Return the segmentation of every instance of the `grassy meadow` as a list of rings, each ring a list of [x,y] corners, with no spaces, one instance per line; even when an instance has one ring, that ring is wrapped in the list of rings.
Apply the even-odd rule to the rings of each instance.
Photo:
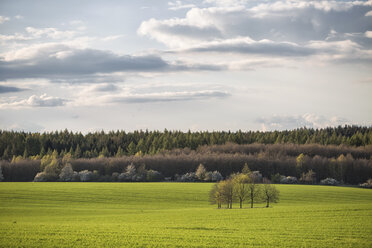
[[[280,202],[267,209],[264,203],[256,205],[254,209],[238,209],[238,204],[233,205],[234,209],[219,209],[208,203],[208,193],[212,185],[208,183],[31,183],[10,183],[2,182],[0,186],[0,247],[253,247],[372,247],[372,190],[345,187],[291,185],[278,185],[281,195]]]

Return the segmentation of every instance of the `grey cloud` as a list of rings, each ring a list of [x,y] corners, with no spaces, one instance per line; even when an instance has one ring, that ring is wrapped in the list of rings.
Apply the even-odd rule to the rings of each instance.
[[[62,53],[66,53],[66,57],[58,57],[58,53],[44,55],[45,54],[29,59],[9,61],[0,61],[0,79],[19,78],[38,78],[59,76],[80,75],[86,75],[98,73],[109,73],[123,71],[144,71],[163,70],[169,65],[159,57],[153,56],[120,56],[110,52],[90,49],[86,49],[82,50],[78,49],[69,49],[60,51]]]
[[[93,89],[93,91],[102,92],[109,92],[118,91],[119,89],[119,87],[114,84],[102,84],[100,85],[96,85]]]
[[[121,96],[111,97],[110,102],[136,103],[140,103],[161,102],[186,101],[197,100],[203,100],[211,98],[225,98],[231,95],[227,92],[219,91],[196,91],[194,92],[166,92],[150,94],[140,94],[136,95],[136,94],[125,96]]]
[[[237,41],[239,42],[229,43],[225,42],[208,44],[204,46],[197,47],[189,49],[186,51],[201,52],[227,52],[243,54],[245,53],[252,54],[262,54],[278,56],[306,56],[311,55],[316,53],[317,50],[306,47],[297,45],[297,44],[285,42],[275,42],[267,41],[253,42]]]
[[[173,64],[162,59],[161,57],[153,55],[134,56],[128,55],[118,55],[109,51],[96,50],[92,49],[76,49],[62,45],[40,47],[36,52],[34,51],[28,57],[9,60],[0,60],[0,80],[16,78],[50,78],[56,80],[70,78],[76,78],[76,76],[91,76],[98,73],[131,72],[163,72],[187,70],[218,70],[222,68],[211,65],[187,65],[179,62]]]
[[[73,75],[71,76],[66,76],[66,75],[62,78],[51,78],[50,81],[54,83],[59,83],[78,84],[104,84],[108,82],[113,83],[120,83],[126,80],[122,77],[124,76],[108,75],[99,75],[93,74],[91,75],[84,75],[77,77]]]
[[[6,93],[19,92],[27,90],[27,89],[16,87],[10,86],[6,86],[0,85],[0,94]]]

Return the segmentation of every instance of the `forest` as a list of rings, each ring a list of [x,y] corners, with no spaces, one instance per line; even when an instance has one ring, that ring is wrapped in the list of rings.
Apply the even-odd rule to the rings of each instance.
[[[294,182],[312,184],[319,183],[328,178],[333,179],[342,184],[354,185],[366,182],[372,175],[372,151],[371,140],[372,128],[347,126],[317,130],[309,129],[299,129],[290,131],[274,132],[175,132],[171,131],[157,132],[141,131],[130,133],[120,132],[79,134],[66,131],[50,133],[30,133],[2,131],[0,141],[3,156],[0,162],[0,171],[4,181],[109,181],[198,181],[194,174],[201,163],[209,173],[207,181],[218,181],[242,170],[244,165],[248,165],[250,170],[259,172],[262,176],[276,182]]]
[[[131,132],[119,131],[87,133],[87,134],[69,132],[68,130],[52,132],[38,133],[33,133],[9,131],[0,131],[0,157],[4,160],[10,160],[15,156],[21,156],[25,158],[38,155],[42,157],[46,154],[55,151],[61,156],[67,153],[71,154],[74,158],[93,158],[101,156],[106,157],[141,154],[148,154],[153,155],[168,150],[188,148],[192,150],[197,150],[200,146],[221,145],[228,143],[243,144],[309,144],[332,145],[338,146],[343,145],[355,147],[372,145],[372,127],[350,126],[346,125],[332,128],[318,129],[301,128],[293,130],[264,132],[256,131],[250,131],[246,132],[240,131],[233,132],[227,131],[200,132],[163,131],[137,131]]]

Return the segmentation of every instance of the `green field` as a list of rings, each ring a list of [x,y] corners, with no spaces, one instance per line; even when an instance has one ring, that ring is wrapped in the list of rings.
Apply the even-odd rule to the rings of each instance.
[[[0,247],[252,247],[372,247],[372,190],[345,187],[287,185],[278,185],[281,195],[281,201],[270,208],[263,208],[264,204],[257,204],[255,209],[238,209],[235,203],[236,209],[218,209],[208,203],[208,192],[213,184],[201,183],[0,183]]]

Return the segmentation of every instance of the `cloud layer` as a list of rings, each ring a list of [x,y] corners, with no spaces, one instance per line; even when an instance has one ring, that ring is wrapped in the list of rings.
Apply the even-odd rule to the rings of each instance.
[[[23,91],[27,89],[20,88],[18,87],[8,86],[0,85],[0,94],[8,93],[17,92]]]
[[[324,128],[330,126],[335,126],[349,124],[351,123],[347,119],[334,116],[327,118],[327,117],[314,114],[307,113],[302,115],[275,115],[270,117],[258,118],[256,121],[260,124],[263,131],[270,130],[275,130],[292,129],[304,127],[313,128]]]
[[[0,103],[0,109],[19,108],[40,107],[51,107],[64,106],[67,101],[68,100],[62,98],[49,96],[45,94],[43,94],[39,96],[33,95],[26,99],[13,101],[2,103]]]
[[[143,22],[139,28],[138,33],[156,40],[177,51],[232,53],[244,55],[248,54],[264,56],[274,56],[291,57],[321,55],[321,59],[351,61],[355,62],[358,58],[372,62],[371,45],[369,38],[369,33],[372,28],[372,22],[370,13],[372,8],[372,1],[275,1],[267,3],[263,2],[253,5],[245,5],[250,1],[207,1],[208,3],[217,4],[218,7],[200,8],[193,8],[187,12],[184,18],[175,18],[162,20],[152,19]]]
[[[118,72],[166,72],[181,71],[204,70],[220,70],[223,68],[217,65],[201,64],[194,63],[188,64],[181,61],[166,61],[157,55],[140,55],[136,56],[130,55],[120,55],[109,51],[93,49],[85,49],[75,48],[64,44],[46,43],[47,44],[35,45],[14,51],[5,53],[0,61],[0,80],[5,80],[15,78],[60,78],[86,76],[102,73],[108,74]]]

